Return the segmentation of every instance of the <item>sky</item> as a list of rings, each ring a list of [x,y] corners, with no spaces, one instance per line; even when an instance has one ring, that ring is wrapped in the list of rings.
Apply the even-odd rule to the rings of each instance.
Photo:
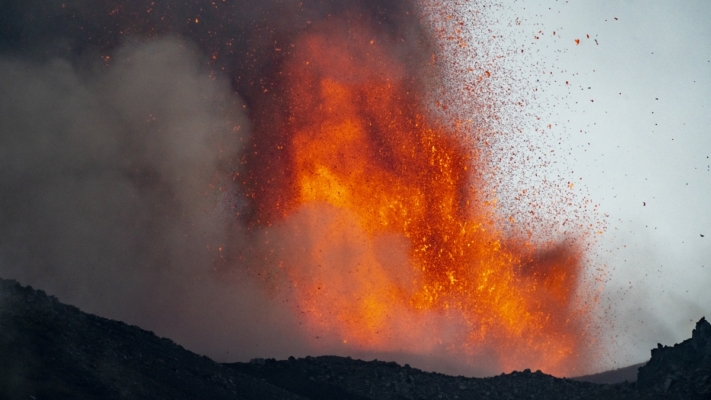
[[[517,16],[522,24],[503,28],[514,32],[508,40],[527,50],[530,72],[538,68],[554,72],[544,78],[530,73],[532,79],[540,80],[540,113],[558,122],[556,130],[563,140],[557,161],[560,170],[569,171],[578,188],[598,204],[607,226],[591,257],[591,262],[607,266],[608,279],[600,301],[606,318],[613,327],[610,339],[615,353],[610,362],[618,366],[645,361],[656,343],[671,345],[689,337],[696,320],[711,315],[711,185],[711,26],[711,3],[704,1],[518,1],[502,13]]]

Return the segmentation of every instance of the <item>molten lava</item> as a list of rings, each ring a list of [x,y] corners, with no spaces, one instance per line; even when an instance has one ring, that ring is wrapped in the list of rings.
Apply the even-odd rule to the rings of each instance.
[[[506,237],[497,226],[496,202],[486,198],[481,172],[488,167],[477,152],[478,140],[465,128],[453,130],[433,117],[421,83],[365,23],[339,29],[338,21],[331,21],[304,33],[295,41],[278,72],[282,91],[272,103],[273,120],[261,128],[271,147],[255,145],[255,151],[245,158],[249,175],[245,184],[254,206],[253,222],[265,231],[262,238],[276,267],[271,279],[276,294],[293,304],[312,336],[353,349],[430,354],[435,350],[473,362],[492,362],[504,371],[531,368],[564,375],[576,371],[589,339],[583,325],[585,314],[576,301],[582,267],[580,250],[574,245],[545,245]]]

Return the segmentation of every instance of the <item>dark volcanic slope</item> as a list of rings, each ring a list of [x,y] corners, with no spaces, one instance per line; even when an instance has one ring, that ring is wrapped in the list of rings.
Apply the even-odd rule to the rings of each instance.
[[[523,371],[489,378],[464,378],[426,372],[391,362],[375,361],[368,362],[333,356],[278,361],[258,359],[248,363],[219,364],[190,352],[168,340],[136,327],[84,313],[74,307],[62,304],[57,299],[11,281],[0,279],[0,399],[309,399],[313,400],[446,399],[711,399],[711,326],[703,318],[697,325],[692,338],[676,346],[653,350],[650,362],[640,370],[639,383],[599,384],[558,378],[538,372]]]
[[[65,305],[41,291],[36,291],[29,287],[22,287],[15,282],[0,279],[0,398],[7,399],[255,399],[299,399],[299,397],[261,381],[236,372],[186,350],[167,339],[160,338],[152,333],[133,326],[84,313],[74,307]]]
[[[408,399],[593,399],[624,399],[653,398],[650,393],[639,393],[632,384],[601,385],[558,378],[538,372],[522,371],[489,378],[466,378],[426,372],[407,366],[402,367],[393,362],[373,361],[369,362],[339,357],[325,356],[281,361],[260,359],[247,363],[227,364],[230,368],[265,380],[270,383],[314,400],[324,400],[337,398],[348,399],[381,399],[385,400]]]
[[[595,383],[606,384],[617,383],[626,381],[631,382],[635,382],[637,379],[638,369],[647,363],[640,363],[626,367],[594,374],[570,378],[574,380]]]

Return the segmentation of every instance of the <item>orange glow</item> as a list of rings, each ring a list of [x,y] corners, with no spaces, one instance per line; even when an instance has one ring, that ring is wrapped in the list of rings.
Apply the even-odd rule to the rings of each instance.
[[[269,128],[275,139],[271,150],[254,153],[248,164],[251,176],[247,188],[255,204],[254,224],[269,228],[262,241],[276,244],[271,252],[287,282],[279,287],[280,295],[292,303],[313,335],[359,350],[376,351],[447,352],[475,363],[487,356],[503,371],[530,368],[557,374],[576,372],[589,340],[581,323],[586,313],[574,305],[582,268],[581,253],[575,245],[544,245],[505,237],[497,227],[496,199],[486,199],[480,172],[488,166],[481,160],[473,134],[463,127],[457,132],[442,127],[423,104],[422,88],[365,27],[353,28],[346,34],[337,34],[332,22],[299,37],[281,72],[286,90],[279,104],[282,113]]]

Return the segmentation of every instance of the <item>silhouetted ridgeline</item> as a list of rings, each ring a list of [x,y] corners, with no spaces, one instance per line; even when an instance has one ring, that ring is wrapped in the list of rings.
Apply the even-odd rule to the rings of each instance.
[[[287,392],[262,381],[234,372],[209,359],[190,352],[175,343],[134,326],[84,313],[75,307],[62,304],[55,298],[8,280],[0,280],[0,398],[5,399],[218,399],[300,399]]]
[[[390,362],[376,361],[369,362],[330,356],[279,361],[256,359],[248,363],[219,364],[186,350],[177,344],[134,326],[84,313],[74,307],[62,304],[55,298],[12,281],[0,279],[0,399],[312,399],[560,399],[644,399],[711,399],[711,326],[704,318],[698,322],[691,339],[675,346],[654,349],[649,363],[640,369],[638,383],[598,384],[558,378],[538,372],[522,371],[489,378],[463,378],[427,372]]]

